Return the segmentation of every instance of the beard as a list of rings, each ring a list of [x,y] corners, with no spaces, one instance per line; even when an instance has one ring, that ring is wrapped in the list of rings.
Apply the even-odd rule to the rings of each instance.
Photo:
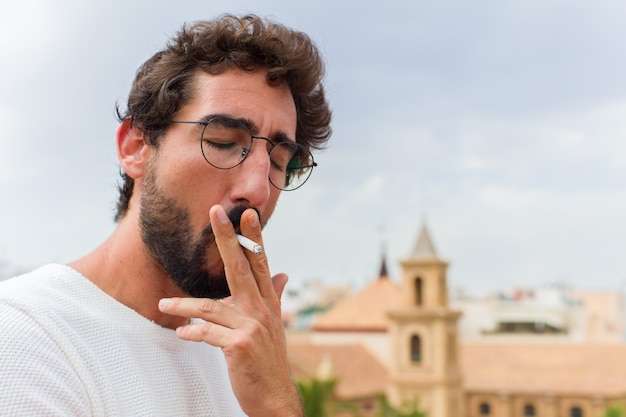
[[[156,184],[154,177],[154,170],[149,170],[144,181],[144,186],[140,206],[140,224],[142,240],[155,260],[165,271],[181,290],[192,297],[201,298],[221,299],[231,295],[224,271],[223,263],[215,270],[208,270],[208,257],[210,248],[218,254],[215,238],[210,224],[204,228],[198,238],[194,237],[189,212],[186,208],[182,207],[172,198],[166,197]],[[238,228],[241,216],[246,207],[239,205],[229,210],[227,214],[234,227]]]

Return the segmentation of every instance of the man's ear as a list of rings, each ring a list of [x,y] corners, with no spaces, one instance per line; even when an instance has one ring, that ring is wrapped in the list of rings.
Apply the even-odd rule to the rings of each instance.
[[[119,125],[116,136],[116,148],[117,154],[122,170],[133,179],[142,177],[150,155],[151,147],[144,140],[145,133],[135,124],[129,119],[125,119]]]

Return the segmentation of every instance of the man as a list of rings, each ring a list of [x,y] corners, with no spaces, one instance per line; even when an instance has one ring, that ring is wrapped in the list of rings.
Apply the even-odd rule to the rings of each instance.
[[[115,231],[98,249],[68,265],[50,265],[0,284],[0,414],[15,416],[255,416],[302,416],[300,401],[288,369],[285,338],[280,315],[280,296],[288,278],[284,273],[271,278],[266,255],[241,248],[237,233],[263,246],[261,231],[273,211],[281,191],[300,187],[315,165],[309,150],[321,148],[330,136],[330,113],[322,85],[323,65],[317,49],[306,35],[254,16],[239,18],[230,15],[184,27],[163,51],[150,58],[138,71],[116,137],[117,153],[123,174]]]

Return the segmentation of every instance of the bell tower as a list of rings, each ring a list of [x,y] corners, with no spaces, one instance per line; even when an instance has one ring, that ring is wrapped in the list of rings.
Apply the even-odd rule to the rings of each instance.
[[[438,257],[425,225],[420,232],[414,249],[410,257],[401,261],[402,273],[401,291],[403,301],[396,307],[388,312],[391,359],[389,398],[397,407],[418,400],[420,409],[426,411],[429,417],[463,417],[463,396],[457,337],[457,323],[461,313],[449,309],[448,304],[446,274],[448,263]]]

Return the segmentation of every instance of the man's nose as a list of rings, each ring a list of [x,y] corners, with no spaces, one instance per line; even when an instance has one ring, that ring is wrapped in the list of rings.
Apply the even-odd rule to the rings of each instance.
[[[267,148],[266,142],[262,140],[253,141],[252,147],[245,159],[240,165],[235,168],[236,172],[231,199],[238,201],[245,201],[250,207],[259,207],[269,199],[271,185],[269,179],[271,164]]]

